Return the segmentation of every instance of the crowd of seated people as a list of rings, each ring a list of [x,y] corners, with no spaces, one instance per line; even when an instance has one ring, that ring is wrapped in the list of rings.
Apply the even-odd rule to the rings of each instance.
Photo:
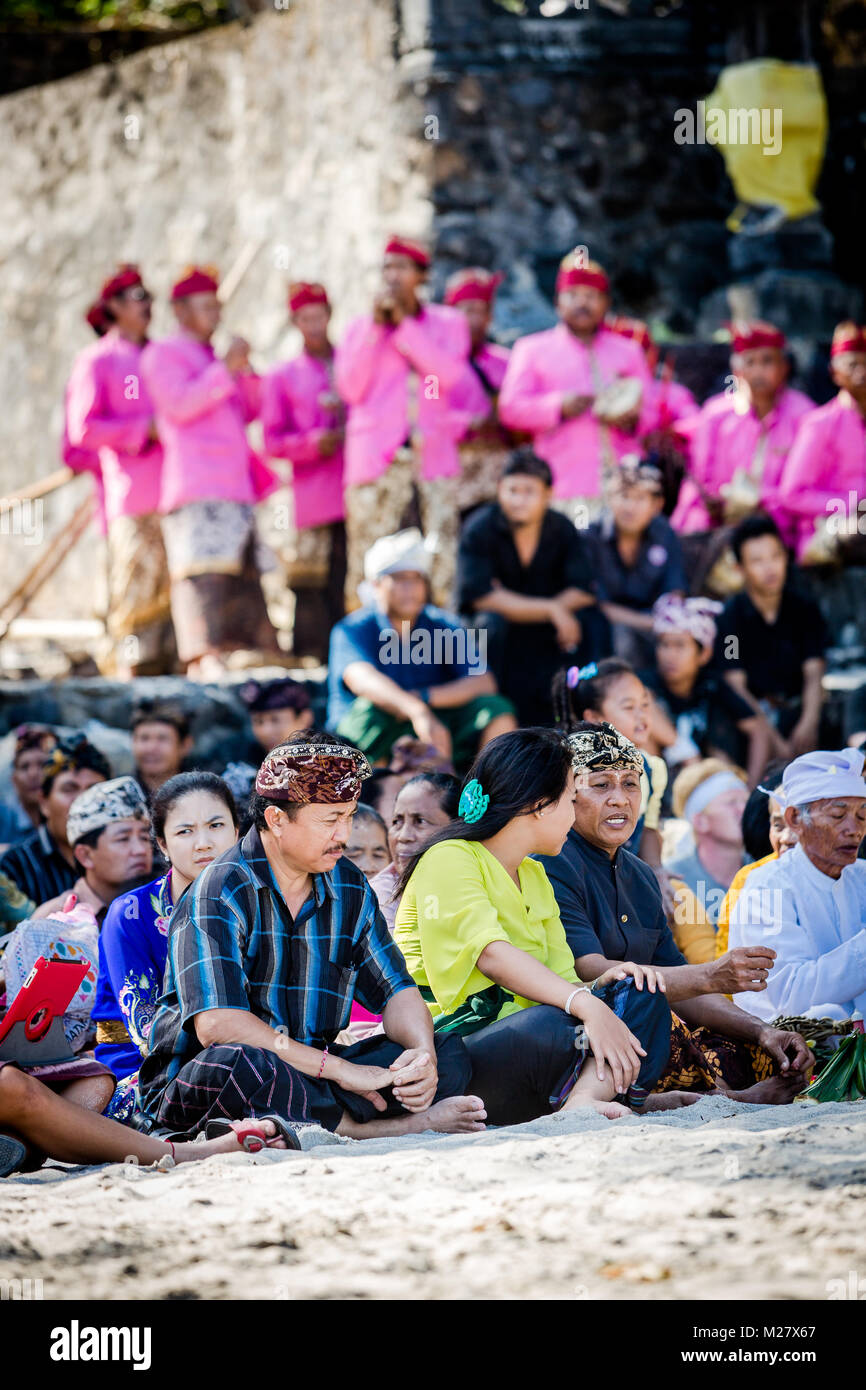
[[[278,654],[259,579],[264,564],[252,508],[284,481],[293,489],[292,556],[282,556],[296,596],[296,651],[328,658],[325,707],[306,680],[252,678],[234,687],[259,757],[202,768],[184,709],[156,701],[136,704],[129,725],[132,776],[118,776],[89,737],[33,722],[14,731],[0,822],[0,1008],[10,1006],[39,953],[88,961],[86,977],[64,1016],[66,1059],[46,1065],[0,1053],[0,1174],[45,1160],[183,1162],[234,1148],[300,1147],[311,1124],[356,1139],[430,1131],[469,1132],[587,1105],[613,1121],[720,1092],[744,1103],[786,1104],[806,1086],[813,1061],[800,1033],[775,1021],[796,1016],[849,1018],[866,1004],[865,755],[827,737],[823,685],[831,631],[808,586],[808,564],[841,557],[866,488],[866,329],[843,323],[832,341],[833,401],[819,408],[791,385],[785,339],[771,324],[737,324],[731,341],[734,388],[697,405],[665,368],[643,325],[613,317],[607,274],[579,250],[564,259],[556,283],[557,326],[504,348],[490,340],[498,276],[473,267],[452,278],[441,306],[426,299],[430,254],[418,241],[392,236],[371,310],[332,343],[328,292],[316,282],[292,284],[288,308],[303,350],[261,382],[240,339],[215,357],[218,277],[207,267],[183,272],[171,290],[177,334],[149,342],[150,296],[135,266],[112,275],[88,317],[98,339],[78,357],[67,396],[66,459],[97,479],[108,537],[113,671],[130,677],[178,663],[192,680],[224,675],[238,652]],[[269,465],[249,446],[246,427],[261,414]],[[143,391],[127,402],[121,383],[139,370]]]

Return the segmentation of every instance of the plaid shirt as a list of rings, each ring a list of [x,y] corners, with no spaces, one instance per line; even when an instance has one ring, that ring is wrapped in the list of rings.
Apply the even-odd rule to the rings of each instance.
[[[414,986],[400,951],[389,934],[374,895],[362,873],[345,857],[328,873],[313,875],[312,891],[294,921],[277,886],[255,826],[237,844],[204,870],[177,904],[170,924],[169,949],[162,997],[150,1031],[148,1055],[139,1070],[142,1107],[153,1115],[165,1086],[202,1050],[191,1020],[206,1009],[230,1008],[246,1010],[300,1043],[316,1046],[331,1043],[348,1022],[355,997],[370,1012],[380,1014],[393,994]]]

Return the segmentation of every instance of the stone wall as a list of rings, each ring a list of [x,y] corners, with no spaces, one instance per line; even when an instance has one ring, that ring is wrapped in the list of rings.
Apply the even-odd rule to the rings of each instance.
[[[0,263],[0,402],[4,423],[0,493],[22,486],[57,468],[64,385],[73,355],[90,340],[82,315],[110,266],[122,258],[140,262],[158,298],[153,327],[157,336],[172,326],[165,295],[175,272],[192,259],[217,263],[225,275],[240,258],[251,262],[224,316],[225,334],[241,332],[254,344],[256,365],[264,366],[297,349],[286,320],[285,289],[289,277],[326,279],[338,306],[337,328],[369,301],[386,228],[394,224],[422,234],[429,229],[429,144],[422,139],[414,95],[395,78],[392,0],[352,0],[336,9],[320,0],[293,0],[289,11],[264,13],[249,27],[232,25],[0,100],[0,135],[4,152],[0,180]],[[61,581],[47,588],[31,612],[89,616],[102,599],[103,547],[92,533],[63,566]],[[0,533],[0,597],[9,592],[38,552],[28,536]],[[46,503],[43,523],[49,537],[86,495],[88,481],[70,484]]]

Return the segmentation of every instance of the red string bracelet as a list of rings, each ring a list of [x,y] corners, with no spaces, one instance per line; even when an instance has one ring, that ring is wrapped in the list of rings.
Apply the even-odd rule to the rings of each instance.
[[[328,1046],[326,1046],[324,1050],[319,1070],[316,1079],[321,1079],[329,1052]]]

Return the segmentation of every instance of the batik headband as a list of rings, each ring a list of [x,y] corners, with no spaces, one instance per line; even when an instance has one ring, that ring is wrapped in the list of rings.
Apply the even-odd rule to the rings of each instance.
[[[128,819],[149,820],[149,813],[147,804],[138,782],[130,775],[97,784],[80,793],[71,803],[67,820],[66,837],[70,847],[86,835],[103,829],[114,822]]]
[[[255,789],[261,795],[272,800],[306,804],[311,803],[330,804],[356,801],[360,795],[362,781],[371,775],[372,769],[366,757],[358,750],[343,744],[308,743],[299,741],[291,744],[279,746],[266,757],[256,777]]]
[[[575,771],[624,770],[634,770],[642,772],[644,768],[643,756],[632,742],[627,739],[609,723],[601,722],[592,729],[580,730],[568,735],[566,740],[572,752],[572,762]]]

